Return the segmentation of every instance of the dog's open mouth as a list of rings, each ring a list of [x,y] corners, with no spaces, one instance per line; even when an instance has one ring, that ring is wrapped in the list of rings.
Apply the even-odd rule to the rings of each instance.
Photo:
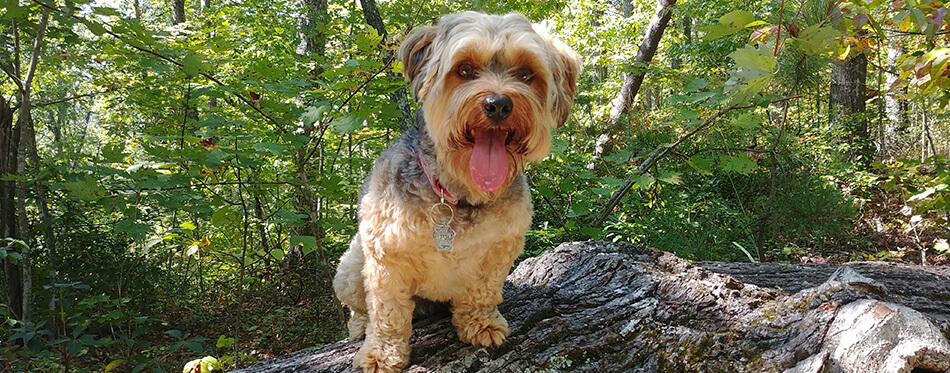
[[[508,175],[508,157],[506,146],[513,140],[514,131],[498,129],[469,129],[465,138],[474,144],[470,164],[470,174],[477,187],[483,191],[488,192],[495,191],[503,185]]]
[[[475,144],[475,129],[470,129],[465,132],[464,136],[466,140],[470,143]],[[514,139],[515,135],[515,131],[511,130],[507,130],[507,137],[505,141],[505,145],[510,145]]]

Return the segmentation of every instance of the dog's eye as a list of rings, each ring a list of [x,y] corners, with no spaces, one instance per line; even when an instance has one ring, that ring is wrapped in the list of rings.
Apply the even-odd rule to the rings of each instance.
[[[523,82],[529,82],[533,79],[534,75],[534,72],[530,69],[525,67],[520,69],[516,71],[515,76],[517,79]]]
[[[475,78],[475,67],[470,63],[466,62],[459,65],[456,70],[457,75],[461,78],[466,79],[471,79]]]

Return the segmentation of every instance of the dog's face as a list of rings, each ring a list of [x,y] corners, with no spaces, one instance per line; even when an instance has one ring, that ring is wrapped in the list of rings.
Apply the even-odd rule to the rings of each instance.
[[[428,131],[437,148],[437,158],[443,175],[463,182],[472,194],[482,200],[492,200],[506,190],[524,163],[540,161],[548,154],[551,141],[551,131],[566,122],[573,99],[579,68],[576,54],[565,45],[537,32],[525,17],[514,13],[502,16],[466,12],[445,17],[435,26],[419,29],[409,35],[400,47],[398,54],[415,97],[421,103]]]

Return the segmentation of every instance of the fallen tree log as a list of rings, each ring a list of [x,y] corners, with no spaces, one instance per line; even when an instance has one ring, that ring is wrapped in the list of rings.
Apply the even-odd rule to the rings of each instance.
[[[476,348],[459,341],[447,315],[416,320],[410,342],[412,350],[408,372],[631,372],[947,372],[950,368],[950,277],[948,269],[866,264],[842,266],[797,266],[758,264],[689,263],[668,253],[623,244],[581,242],[564,244],[540,257],[524,260],[508,278],[500,310],[507,319],[512,333],[499,349]],[[290,372],[351,372],[350,361],[361,342],[341,342],[318,349],[303,350],[242,369],[241,373]]]

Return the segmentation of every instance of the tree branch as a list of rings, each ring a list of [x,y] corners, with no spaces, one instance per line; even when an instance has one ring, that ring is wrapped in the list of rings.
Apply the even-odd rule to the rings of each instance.
[[[612,108],[609,117],[609,122],[616,122],[620,116],[628,112],[645,78],[646,70],[643,66],[650,63],[658,47],[659,42],[672,16],[671,8],[675,6],[676,0],[657,0],[657,9],[652,18],[638,49],[635,59],[637,71],[631,72],[626,75],[624,83],[618,95],[611,103]]]
[[[91,97],[96,96],[100,94],[112,92],[116,90],[115,88],[110,88],[97,92],[93,92],[72,96],[71,96],[56,100],[37,103],[32,106],[37,107],[41,107],[53,105],[63,103],[74,100],[87,97]]]
[[[250,182],[245,181],[241,182],[225,182],[203,183],[192,184],[180,186],[148,188],[105,188],[109,192],[124,191],[160,190],[176,190],[198,188],[214,186],[231,185],[285,185],[297,187],[298,185],[292,182],[284,181],[275,181],[271,182],[263,181]]]
[[[600,212],[589,224],[593,227],[600,227],[620,201],[635,183],[633,179],[644,174],[669,152],[691,137],[700,132],[715,124],[718,118],[734,110],[745,109],[753,107],[755,105],[737,106],[734,105],[721,110],[707,119],[700,125],[696,127],[688,133],[682,136],[675,142],[668,146],[658,146],[653,153],[648,156],[645,161],[638,166],[631,177],[614,193]],[[773,100],[770,103],[776,103],[783,102],[803,96],[797,95]]]
[[[46,29],[48,24],[50,9],[46,8],[45,7],[38,27],[30,60],[26,76],[23,80],[23,85],[20,89],[29,90],[38,65],[39,55],[41,52]]]
[[[145,53],[172,64],[180,68],[184,68],[184,64],[145,47],[136,45],[128,42],[109,28],[103,27],[104,32],[131,47]],[[230,93],[239,99],[277,127],[281,132],[286,132],[285,128],[274,118],[266,113],[248,98],[235,92]],[[209,73],[203,72],[197,74],[223,88],[228,86]],[[53,10],[65,14],[61,9],[45,4],[37,0],[32,1],[48,10]],[[93,22],[81,17],[70,13],[68,16],[80,21]]]

